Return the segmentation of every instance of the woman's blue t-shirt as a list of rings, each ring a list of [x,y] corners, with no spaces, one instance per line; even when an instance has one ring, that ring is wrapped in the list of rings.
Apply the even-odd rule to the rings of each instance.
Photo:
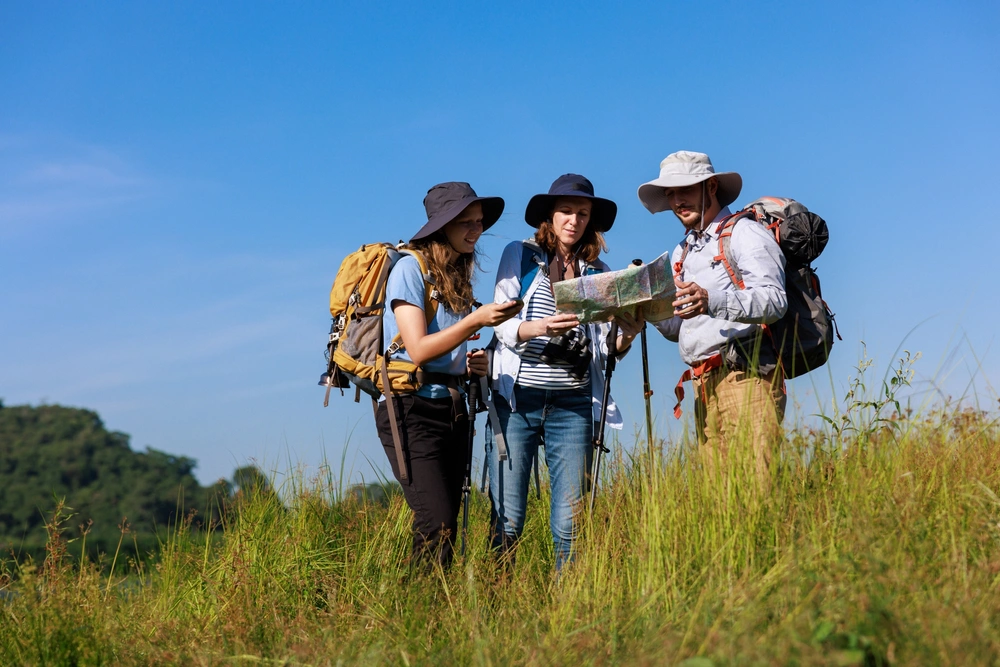
[[[404,255],[394,266],[389,275],[386,290],[386,303],[391,306],[385,309],[383,317],[383,340],[387,348],[399,330],[391,305],[394,300],[403,301],[424,310],[425,289],[423,278],[418,261],[410,255]],[[454,375],[464,375],[467,367],[466,356],[467,344],[464,340],[460,346],[448,353],[425,363],[423,367],[424,371]],[[466,315],[453,313],[444,303],[438,303],[435,316],[427,327],[427,334],[436,333],[460,321]],[[447,387],[440,384],[429,384],[421,387],[415,394],[429,398],[442,398],[450,396]],[[392,355],[393,359],[412,361],[405,348]]]

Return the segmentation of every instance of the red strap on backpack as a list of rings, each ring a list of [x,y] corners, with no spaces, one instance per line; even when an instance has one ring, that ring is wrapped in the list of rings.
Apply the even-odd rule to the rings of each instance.
[[[723,219],[719,235],[719,254],[713,257],[713,261],[721,261],[735,286],[739,289],[745,289],[745,285],[741,275],[737,274],[726,255],[725,248],[726,239],[731,239],[735,225],[745,214],[742,210]]]

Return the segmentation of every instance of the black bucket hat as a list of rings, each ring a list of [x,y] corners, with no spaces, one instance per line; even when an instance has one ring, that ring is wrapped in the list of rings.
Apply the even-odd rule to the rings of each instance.
[[[592,183],[586,177],[576,174],[565,174],[555,180],[547,193],[533,196],[527,206],[525,213],[525,221],[533,227],[539,227],[541,223],[549,218],[556,199],[569,196],[576,197],[584,197],[592,201],[592,210],[589,224],[593,225],[597,231],[606,232],[611,228],[615,220],[617,212],[617,206],[613,201],[595,196]]]
[[[423,201],[428,219],[426,224],[409,240],[412,241],[426,237],[439,230],[458,216],[472,203],[481,202],[483,213],[483,227],[484,231],[497,222],[503,211],[505,204],[501,197],[479,197],[467,182],[446,182],[434,186],[429,190]]]

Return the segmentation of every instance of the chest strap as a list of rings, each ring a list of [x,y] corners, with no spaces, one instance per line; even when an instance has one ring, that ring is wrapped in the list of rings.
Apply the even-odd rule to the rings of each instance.
[[[674,390],[675,395],[677,399],[677,403],[674,408],[674,417],[678,419],[682,416],[681,404],[684,398],[685,394],[683,383],[702,376],[714,369],[720,368],[724,362],[721,354],[717,354],[704,360],[697,365],[690,368],[682,374]]]

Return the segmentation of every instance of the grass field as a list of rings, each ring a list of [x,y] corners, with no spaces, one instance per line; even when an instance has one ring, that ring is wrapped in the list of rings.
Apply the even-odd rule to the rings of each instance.
[[[894,390],[907,381],[904,364],[872,398],[858,381],[824,431],[794,430],[767,493],[754,493],[739,460],[717,479],[709,479],[684,444],[650,453],[642,442],[634,456],[612,455],[593,516],[585,516],[576,563],[555,579],[545,497],[531,500],[526,534],[513,572],[497,568],[486,548],[487,498],[474,495],[470,555],[447,572],[416,580],[408,577],[409,511],[397,494],[386,507],[340,500],[332,480],[292,480],[275,494],[243,498],[211,534],[177,526],[159,554],[137,564],[126,535],[119,554],[108,554],[104,567],[70,558],[54,521],[47,560],[37,566],[9,566],[0,589],[0,665],[180,664],[197,665],[472,664],[595,665],[620,664],[986,665],[1000,663],[1000,452],[995,414],[952,407],[908,416],[894,403]],[[105,567],[117,557],[115,576]]]

